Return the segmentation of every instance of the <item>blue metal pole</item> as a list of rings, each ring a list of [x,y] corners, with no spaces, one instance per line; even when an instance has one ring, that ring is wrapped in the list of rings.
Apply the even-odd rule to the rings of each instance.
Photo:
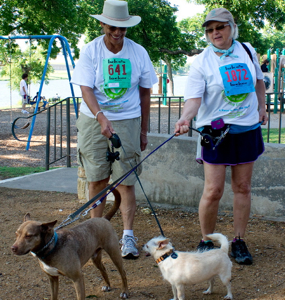
[[[52,36],[49,43],[48,51],[47,56],[43,73],[42,77],[38,94],[38,96],[35,109],[36,113],[38,111],[39,100],[41,95],[43,85],[47,69],[48,65],[48,61],[50,56],[52,46],[54,39],[58,36]],[[36,114],[33,117],[31,127],[29,133],[28,142],[27,140],[26,150],[29,150],[31,138],[33,133],[34,125],[36,118]]]
[[[68,42],[66,38],[60,35],[28,35],[26,36],[0,36],[0,40],[2,39],[6,40],[17,39],[50,39],[47,56],[43,73],[36,103],[35,111],[37,112],[39,103],[41,98],[41,94],[45,77],[48,65],[48,61],[50,56],[52,45],[55,39],[58,38],[60,41],[62,46],[68,75],[71,92],[73,99],[74,108],[75,108],[76,117],[78,117],[77,107],[77,103],[76,102],[72,83],[70,83],[71,77],[68,63],[67,58],[66,48],[67,50],[73,67],[74,69],[75,65]],[[34,127],[34,124],[36,119],[36,115],[34,115],[32,121],[27,144],[26,146],[26,150],[29,150],[30,144],[31,139]]]
[[[76,118],[78,118],[77,105],[74,92],[72,83],[70,82],[71,78],[71,77],[70,71],[67,59],[66,47],[64,43],[63,39],[60,38],[61,43],[64,56],[66,65],[66,67],[68,75],[69,83],[73,100],[74,109],[75,109]],[[75,66],[73,61],[72,59],[73,64],[73,68]],[[67,43],[68,48],[69,50],[69,47]]]

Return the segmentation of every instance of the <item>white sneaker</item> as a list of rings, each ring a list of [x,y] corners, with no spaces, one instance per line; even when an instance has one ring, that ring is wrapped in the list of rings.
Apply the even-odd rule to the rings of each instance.
[[[24,114],[29,114],[29,112],[25,110],[22,109],[21,113],[22,112]]]
[[[137,238],[132,236],[125,235],[120,241],[120,242],[122,245],[121,249],[122,253],[122,257],[126,259],[134,259],[139,257],[139,252],[136,247]]]

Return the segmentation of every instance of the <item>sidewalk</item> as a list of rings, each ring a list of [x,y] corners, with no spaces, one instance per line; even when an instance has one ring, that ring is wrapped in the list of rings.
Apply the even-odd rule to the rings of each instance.
[[[0,181],[0,187],[4,187],[8,188],[29,190],[48,191],[53,191],[70,193],[77,194],[77,168],[59,168],[39,173],[35,173],[30,175],[8,179]]]

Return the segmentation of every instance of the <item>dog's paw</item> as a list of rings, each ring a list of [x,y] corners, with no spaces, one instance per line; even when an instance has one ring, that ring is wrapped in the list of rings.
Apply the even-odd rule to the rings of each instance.
[[[123,299],[127,299],[129,295],[127,294],[129,293],[123,292],[120,294],[120,298]]]
[[[107,292],[111,290],[112,289],[108,286],[102,286],[102,290],[103,292]]]
[[[224,299],[231,300],[234,298],[230,295],[226,295],[224,298]]]
[[[208,289],[202,293],[205,295],[209,295],[213,292],[211,290]]]

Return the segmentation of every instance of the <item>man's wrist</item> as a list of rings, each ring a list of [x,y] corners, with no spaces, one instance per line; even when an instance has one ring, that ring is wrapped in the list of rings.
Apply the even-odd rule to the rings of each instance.
[[[103,111],[99,110],[101,111],[98,111],[95,115],[95,117],[94,117],[97,122],[98,120],[98,114],[102,113],[103,115]]]

